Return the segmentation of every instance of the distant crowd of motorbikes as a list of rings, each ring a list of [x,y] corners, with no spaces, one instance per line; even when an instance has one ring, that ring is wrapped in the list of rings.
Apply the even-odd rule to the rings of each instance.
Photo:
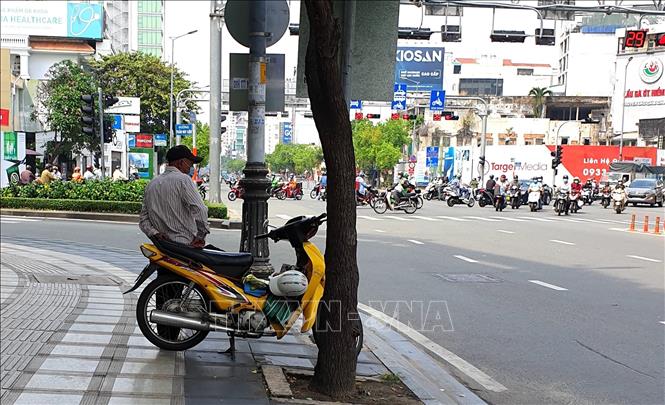
[[[356,178],[356,201],[358,206],[370,206],[378,215],[390,211],[402,211],[411,215],[424,206],[424,201],[440,200],[444,202],[450,207],[461,204],[472,208],[476,203],[481,207],[489,206],[500,212],[509,207],[514,210],[526,205],[531,212],[536,212],[551,204],[558,215],[567,215],[578,212],[586,205],[591,205],[596,200],[605,208],[611,207],[619,214],[624,211],[627,205],[627,196],[622,182],[611,188],[608,182],[602,186],[590,179],[583,185],[576,176],[571,182],[565,175],[562,184],[555,188],[543,183],[542,177],[536,177],[526,180],[520,180],[516,175],[510,182],[504,174],[497,179],[491,176],[483,188],[479,183],[479,178],[472,180],[470,184],[463,184],[457,176],[450,180],[444,176],[434,179],[422,190],[410,181],[407,173],[398,173],[397,182],[385,189],[381,190],[366,183],[364,174],[360,172]],[[289,199],[300,200],[304,197],[303,183],[292,176],[287,182],[278,176],[272,176],[271,185],[267,191],[269,196],[282,200]],[[327,197],[327,179],[325,175],[313,186],[309,193],[311,199],[325,201]],[[227,198],[231,201],[244,197],[244,189],[235,178],[224,179],[229,188]],[[207,189],[206,182],[200,182],[199,189],[204,199]]]

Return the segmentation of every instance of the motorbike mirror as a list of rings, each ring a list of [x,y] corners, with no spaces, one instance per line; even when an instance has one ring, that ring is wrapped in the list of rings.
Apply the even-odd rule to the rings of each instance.
[[[263,224],[264,229],[265,228],[271,229],[275,229],[278,227],[269,224],[269,220],[267,219],[266,219]]]

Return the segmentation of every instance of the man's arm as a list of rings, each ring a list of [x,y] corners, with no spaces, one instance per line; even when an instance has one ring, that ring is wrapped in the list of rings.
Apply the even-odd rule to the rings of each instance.
[[[194,182],[188,179],[182,182],[182,192],[181,194],[185,205],[190,208],[190,212],[196,222],[197,230],[196,238],[203,240],[210,232],[208,222],[208,210],[199,194]]]

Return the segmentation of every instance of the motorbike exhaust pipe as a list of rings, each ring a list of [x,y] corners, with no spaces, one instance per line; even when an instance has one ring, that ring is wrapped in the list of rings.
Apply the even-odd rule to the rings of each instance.
[[[161,325],[204,331],[234,332],[234,329],[228,327],[215,324],[206,321],[159,310],[153,310],[150,314],[150,321]]]

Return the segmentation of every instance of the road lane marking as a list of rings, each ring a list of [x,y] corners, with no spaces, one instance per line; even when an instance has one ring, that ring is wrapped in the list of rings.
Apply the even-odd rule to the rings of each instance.
[[[471,216],[465,216],[465,218],[473,219],[478,220],[489,222],[500,222],[500,220],[496,219],[489,218],[485,217]]]
[[[20,222],[34,222],[43,221],[43,219],[35,219],[6,215],[4,216],[0,217],[1,220],[8,220]]]
[[[377,229],[375,229],[376,232],[381,233],[386,233],[386,231]]]
[[[414,244],[419,245],[424,245],[424,243],[416,240],[409,239],[408,241]]]
[[[293,217],[286,215],[282,214],[279,214],[275,215],[275,216],[281,219],[288,220],[289,220]]]
[[[463,222],[467,222],[470,220],[466,219],[460,218],[448,216],[437,216],[437,218],[447,219],[457,221]]]
[[[385,215],[386,218],[389,218],[401,221],[412,221],[412,219],[409,219],[396,216],[389,215]]]
[[[568,218],[559,218],[556,220],[560,221],[576,223],[582,223],[582,221],[580,220]]]
[[[627,255],[627,257],[650,262],[660,263],[662,261],[655,259],[649,258],[641,256],[633,255]]]
[[[520,216],[522,217],[517,217],[520,218],[529,220],[533,220],[541,222],[554,222],[554,220],[541,218],[532,217],[528,217]]]
[[[506,230],[502,230],[500,229],[496,231],[498,232],[508,234],[513,234],[516,232]]]
[[[590,219],[584,218],[580,218],[577,220],[582,221],[594,223],[603,224],[605,225],[609,223],[609,222],[604,221],[600,220]]]
[[[369,216],[359,215],[356,217],[372,221],[382,221],[383,219],[373,217]]]
[[[549,240],[550,242],[557,243],[565,245],[575,245],[575,243],[569,242],[553,239],[554,240]]]
[[[432,222],[439,222],[439,220],[434,218],[427,217],[421,216],[412,215],[413,218],[416,218]]]
[[[457,258],[464,261],[471,263],[478,263],[478,261],[461,255],[454,255],[453,257]]]
[[[516,222],[527,222],[527,221],[523,219],[511,218],[495,216],[491,216],[491,218],[501,219],[504,220]]]
[[[477,382],[486,389],[495,392],[502,392],[507,390],[507,388],[495,380],[460,357],[432,341],[420,333],[406,325],[382,312],[358,302],[358,308],[372,317],[392,327],[423,347],[429,352],[437,356],[442,360],[456,368],[461,372]]]
[[[568,291],[568,289],[551,284],[547,283],[537,280],[527,280],[530,282],[548,288],[559,291]]]

